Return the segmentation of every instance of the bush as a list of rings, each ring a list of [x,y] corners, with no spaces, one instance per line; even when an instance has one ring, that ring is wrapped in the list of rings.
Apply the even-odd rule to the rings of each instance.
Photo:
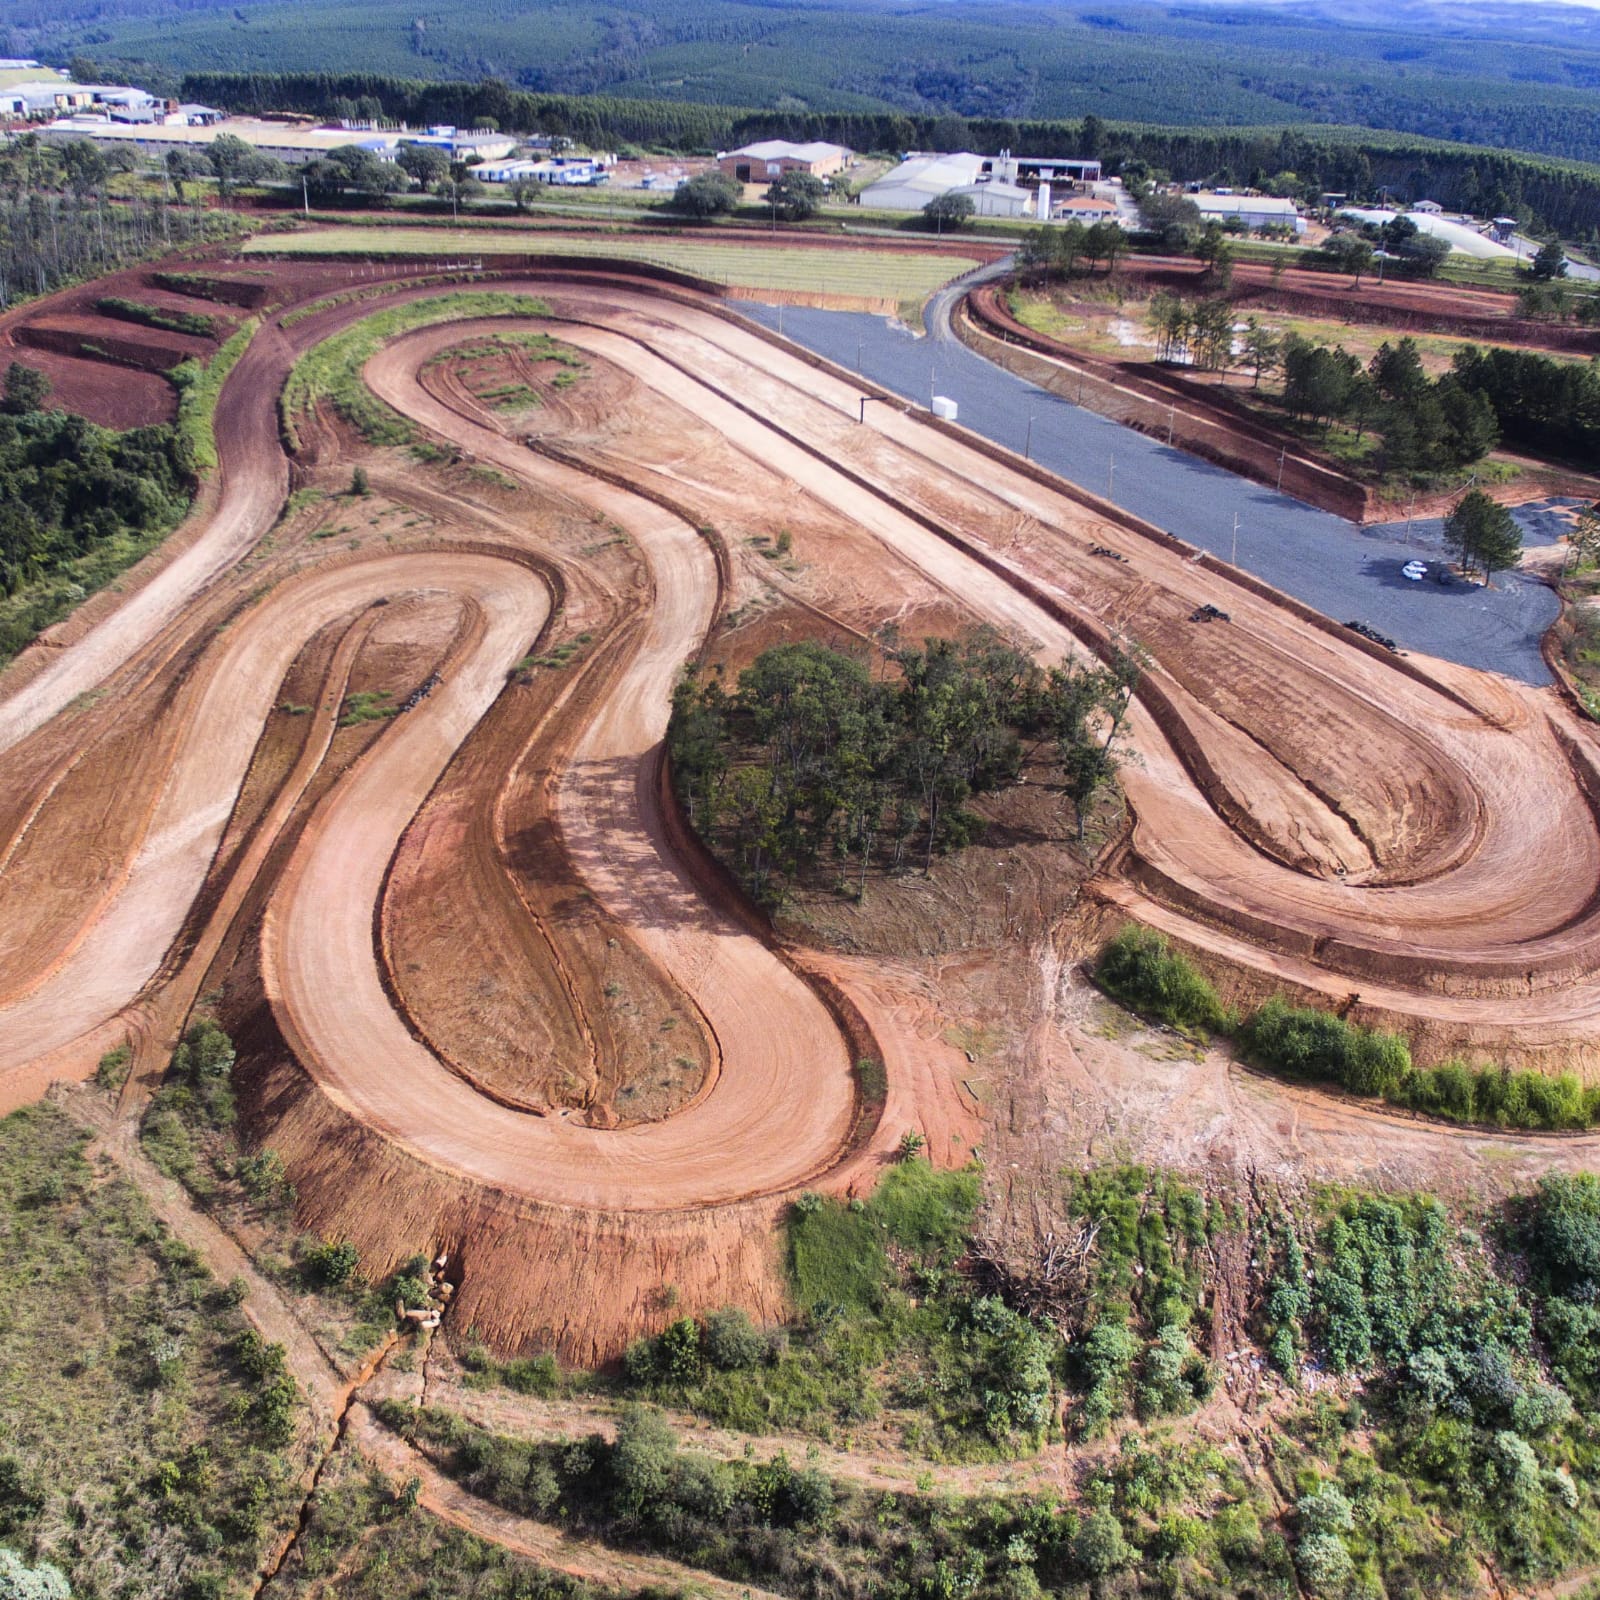
[[[1101,1578],[1127,1565],[1134,1554],[1125,1538],[1118,1520],[1109,1510],[1095,1510],[1082,1520],[1072,1541],[1072,1555],[1077,1566],[1091,1578]]]
[[[1331,1013],[1313,1008],[1294,1008],[1276,996],[1252,1017],[1243,1034],[1250,1057],[1289,1076],[1333,1083],[1359,1094],[1383,1095],[1397,1088],[1410,1070],[1409,1048],[1399,1036],[1360,1028]]]
[[[1295,1565],[1307,1589],[1315,1595],[1327,1595],[1339,1592],[1349,1580],[1353,1567],[1351,1555],[1343,1540],[1336,1534],[1329,1532],[1317,1532],[1302,1538],[1295,1547],[1294,1556]]]
[[[1172,950],[1165,936],[1130,924],[1111,940],[1099,957],[1096,979],[1110,995],[1135,1010],[1182,1030],[1225,1031],[1231,1022],[1211,984],[1186,956]]]
[[[706,171],[692,178],[678,187],[670,203],[673,208],[693,217],[705,220],[731,212],[739,203],[742,196],[742,187],[732,178],[718,171]]]
[[[665,1504],[677,1461],[676,1433],[658,1411],[632,1404],[622,1409],[609,1461],[618,1507],[627,1515],[642,1515]]]
[[[307,1277],[315,1284],[325,1287],[335,1287],[348,1283],[359,1266],[359,1253],[354,1245],[348,1241],[320,1241],[306,1252],[302,1265]]]
[[[735,1371],[754,1366],[762,1360],[767,1347],[765,1335],[754,1326],[743,1310],[727,1308],[712,1313],[705,1318],[703,1341],[705,1357],[713,1366],[726,1371]]]

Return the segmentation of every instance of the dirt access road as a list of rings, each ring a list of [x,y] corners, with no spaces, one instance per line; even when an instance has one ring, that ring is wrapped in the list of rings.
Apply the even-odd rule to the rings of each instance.
[[[1591,1071],[1600,1065],[1600,771],[1594,739],[1553,694],[1417,657],[1400,662],[1209,558],[970,436],[881,402],[859,422],[863,385],[679,292],[534,279],[503,284],[545,298],[543,327],[581,357],[582,380],[557,386],[526,367],[541,404],[518,419],[466,377],[495,322],[438,326],[395,341],[369,363],[368,383],[453,465],[374,457],[388,500],[376,509],[341,494],[263,543],[287,479],[278,439],[258,419],[293,354],[372,309],[371,298],[270,327],[228,383],[220,502],[181,579],[164,575],[0,703],[14,786],[0,804],[0,1086],[14,1104],[52,1075],[84,1076],[108,1041],[129,1033],[141,1049],[129,1113],[196,993],[217,992],[240,1047],[246,1128],[289,1161],[307,1225],[353,1238],[374,1267],[439,1247],[465,1261],[462,1314],[502,1345],[541,1341],[593,1360],[667,1314],[655,1291],[673,1282],[680,1311],[737,1300],[776,1315],[784,1294],[770,1230],[785,1195],[866,1185],[909,1127],[956,1160],[983,1137],[936,994],[894,962],[783,946],[685,843],[660,781],[659,746],[675,674],[754,586],[760,544],[794,523],[828,553],[808,570],[813,613],[857,632],[914,605],[998,627],[1054,660],[1138,642],[1151,658],[1129,726],[1138,755],[1124,772],[1134,829],[1093,887],[1100,906],[1171,930],[1244,991],[1289,988],[1412,1032],[1423,1054],[1478,1049]],[[537,1108],[499,1087],[496,1065],[429,1042],[471,1035],[433,1011],[448,993],[537,991],[574,1020],[548,1037],[594,1041],[597,1019],[645,1003],[603,967],[623,947],[673,1008],[659,1025],[696,1031],[709,1067],[663,1114],[619,1122],[575,1101]],[[470,828],[475,804],[510,894],[486,898],[410,866]],[[343,489],[360,442],[325,425],[295,468],[303,483]],[[887,1107],[862,1102],[851,1062],[869,1054],[886,1066]],[[392,696],[375,723],[343,714],[355,694]],[[454,918],[460,950],[407,935]],[[432,949],[434,983],[394,954]],[[565,666],[524,667],[562,639]],[[537,905],[542,939],[516,937]],[[1203,602],[1233,620],[1191,622]]]

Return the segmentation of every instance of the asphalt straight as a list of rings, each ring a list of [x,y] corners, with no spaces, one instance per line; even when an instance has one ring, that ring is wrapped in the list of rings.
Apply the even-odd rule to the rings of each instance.
[[[946,334],[950,289],[930,307],[928,335],[878,315],[750,304],[739,307],[767,327],[926,408],[935,393],[957,402],[959,423],[1018,453],[1025,450],[1042,466],[1196,545],[1238,565],[1340,622],[1361,621],[1403,647],[1539,685],[1551,682],[1538,642],[1560,611],[1558,599],[1548,585],[1517,572],[1497,574],[1493,585],[1433,582],[1436,558],[1443,555],[1440,522],[1360,527],[1099,416],[991,364]],[[1561,527],[1553,508],[1546,504],[1517,513],[1528,545],[1554,542]],[[1403,577],[1402,568],[1415,558],[1429,562],[1429,577],[1418,584]]]

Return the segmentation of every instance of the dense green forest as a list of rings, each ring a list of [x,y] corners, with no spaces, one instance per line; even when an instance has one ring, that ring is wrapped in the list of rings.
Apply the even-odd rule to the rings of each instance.
[[[74,414],[45,408],[49,386],[39,374],[14,362],[7,373],[4,402],[0,402],[0,663],[13,654],[66,609],[177,522],[187,508],[196,470],[192,450],[182,431],[170,424],[115,433]]]
[[[834,112],[873,111],[1026,120],[1097,115],[1149,122],[1245,125],[1302,121],[1356,124],[1548,154],[1600,159],[1600,28],[1570,6],[1566,27],[1499,22],[1499,38],[1468,13],[1385,16],[1380,25],[1346,26],[1282,7],[1130,4],[1117,0],[1082,6],[995,0],[953,0],[939,7],[751,0],[642,0],[620,9],[562,0],[500,0],[422,9],[398,0],[263,0],[156,6],[141,0],[24,0],[8,8],[10,48],[67,59],[77,51],[136,76],[202,70],[315,71],[336,60],[388,75],[437,79],[498,77],[527,90]]]
[[[1113,173],[1125,162],[1140,162],[1180,179],[1242,184],[1289,172],[1310,186],[1369,199],[1385,189],[1395,198],[1431,198],[1450,208],[1484,214],[1516,214],[1585,241],[1600,227],[1600,166],[1345,127],[1162,127],[1106,122],[1093,115],[1078,121],[1023,121],[867,111],[820,114],[797,109],[765,111],[670,101],[532,93],[499,81],[435,82],[391,78],[370,72],[312,73],[187,74],[178,88],[185,97],[222,105],[238,113],[293,109],[316,115],[385,116],[410,123],[491,121],[504,128],[559,133],[596,146],[631,145],[708,152],[767,137],[834,140],[866,153],[935,148],[1101,157]]]

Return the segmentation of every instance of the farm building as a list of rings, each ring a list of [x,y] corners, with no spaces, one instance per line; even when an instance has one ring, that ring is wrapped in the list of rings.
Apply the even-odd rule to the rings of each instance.
[[[987,158],[970,152],[952,154],[912,154],[863,191],[860,196],[862,207],[906,212],[921,211],[928,202],[954,190],[964,190],[977,184],[983,174]]]
[[[765,140],[717,155],[717,165],[720,171],[742,183],[769,182],[788,173],[802,173],[820,178],[827,178],[843,170],[852,159],[852,152],[844,146],[822,142],[798,144],[782,140]]]
[[[1191,196],[1197,206],[1204,221],[1226,224],[1231,221],[1237,221],[1247,228],[1290,227],[1298,234],[1305,231],[1305,223],[1292,200],[1265,196],[1216,193],[1201,193]]]

